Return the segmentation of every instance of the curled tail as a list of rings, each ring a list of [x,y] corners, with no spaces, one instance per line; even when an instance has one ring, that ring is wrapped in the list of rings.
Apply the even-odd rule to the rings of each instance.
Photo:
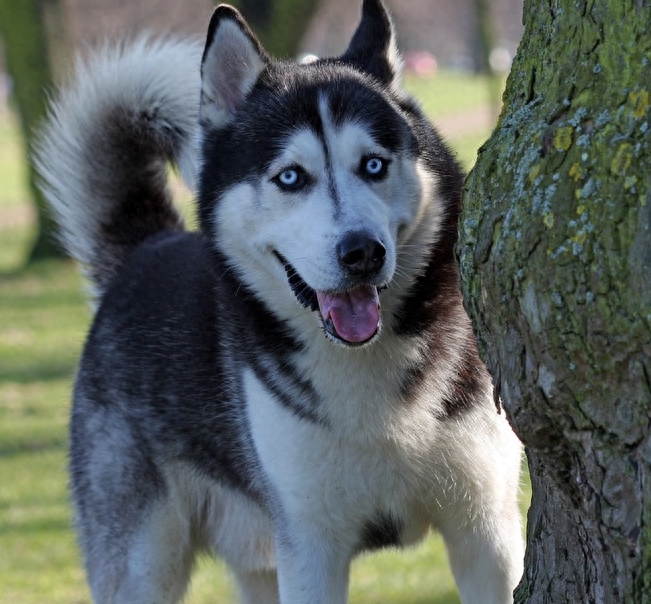
[[[173,204],[168,184],[168,162],[176,163],[187,182],[193,183],[195,171],[194,141],[198,123],[201,47],[193,42],[172,39],[154,40],[143,38],[129,44],[101,50],[85,61],[78,62],[73,82],[51,105],[48,117],[35,146],[35,163],[41,177],[41,187],[59,224],[61,240],[71,256],[80,262],[99,295],[103,292],[131,250],[143,240],[164,230],[183,230],[183,222]]]

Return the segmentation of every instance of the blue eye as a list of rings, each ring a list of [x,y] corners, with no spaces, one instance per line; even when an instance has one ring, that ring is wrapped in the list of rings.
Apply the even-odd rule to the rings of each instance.
[[[296,191],[301,189],[307,185],[310,180],[306,172],[299,166],[293,166],[284,169],[275,176],[272,180],[281,190],[288,191]]]
[[[362,176],[374,180],[379,180],[385,177],[390,162],[381,157],[373,155],[375,156],[366,156],[361,159],[360,171]]]
[[[290,187],[296,185],[299,179],[298,171],[294,169],[289,169],[282,172],[277,176],[278,180],[282,185]]]

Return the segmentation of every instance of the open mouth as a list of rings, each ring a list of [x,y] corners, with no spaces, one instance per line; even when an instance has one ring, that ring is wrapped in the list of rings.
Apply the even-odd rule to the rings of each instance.
[[[378,287],[371,285],[363,285],[341,292],[323,292],[315,291],[306,284],[292,265],[280,253],[274,252],[285,269],[289,285],[298,301],[305,307],[313,311],[319,311],[325,332],[332,338],[349,346],[357,346],[369,342],[380,331],[380,305]]]

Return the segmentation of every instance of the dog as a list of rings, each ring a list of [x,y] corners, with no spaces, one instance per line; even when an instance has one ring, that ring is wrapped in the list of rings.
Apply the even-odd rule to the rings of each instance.
[[[463,175],[453,155],[416,103],[402,90],[400,61],[391,18],[380,0],[364,0],[361,19],[344,55],[301,63],[271,59],[238,11],[223,4],[212,15],[204,49],[193,40],[144,38],[101,50],[77,65],[75,78],[53,102],[35,154],[43,190],[59,223],[62,240],[91,282],[96,308],[75,381],[71,422],[70,470],[77,531],[93,596],[97,603],[164,604],[182,600],[196,555],[202,551],[223,558],[232,571],[243,603],[342,604],[347,601],[350,561],[362,551],[415,543],[432,528],[442,533],[461,598],[465,604],[506,604],[522,573],[523,539],[517,500],[522,447],[493,400],[492,381],[478,355],[471,324],[463,308],[455,252]],[[187,230],[173,202],[167,178],[170,161],[196,189],[199,230]]]

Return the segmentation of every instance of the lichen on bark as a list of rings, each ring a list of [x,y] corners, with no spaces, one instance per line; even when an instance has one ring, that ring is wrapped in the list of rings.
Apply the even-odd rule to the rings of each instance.
[[[518,595],[518,602],[651,602],[650,514],[651,510],[651,161],[651,5],[640,1],[596,2],[585,0],[525,1],[525,33],[507,83],[501,119],[467,181],[460,227],[459,259],[466,306],[475,324],[480,348],[499,389],[512,425],[527,447],[533,486],[525,577]]]

